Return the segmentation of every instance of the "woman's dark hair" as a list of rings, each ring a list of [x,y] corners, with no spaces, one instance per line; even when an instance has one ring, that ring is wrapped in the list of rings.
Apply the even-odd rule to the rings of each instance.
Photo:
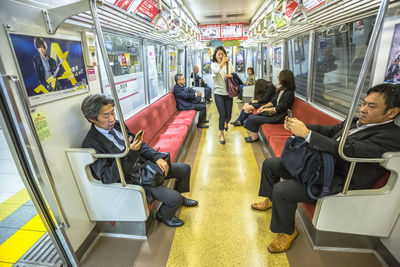
[[[273,96],[276,90],[272,82],[268,81],[264,79],[258,79],[255,83],[254,95],[254,99],[260,101],[264,100],[268,101],[272,99],[266,99],[268,98],[272,98],[269,96]]]
[[[295,81],[293,72],[289,70],[282,70],[279,74],[278,78],[280,82],[281,88],[282,86],[285,90],[289,90],[294,91],[296,87],[295,85]]]
[[[93,94],[95,95],[90,95],[86,97],[83,101],[81,106],[81,110],[86,119],[90,122],[90,119],[95,120],[97,120],[99,114],[102,107],[110,104],[114,107],[114,100],[105,96],[106,95],[98,94]]]
[[[216,58],[216,55],[219,50],[223,51],[226,56],[227,54],[227,53],[224,47],[222,46],[220,46],[216,48],[213,55],[212,60],[212,62],[218,62]]]
[[[386,107],[384,111],[385,112],[392,108],[399,108],[400,106],[400,85],[396,84],[381,83],[373,87],[368,90],[367,95],[371,94],[372,93],[378,93],[382,94],[385,100]]]
[[[254,74],[254,68],[250,67],[249,66],[247,70],[251,70],[253,76]]]

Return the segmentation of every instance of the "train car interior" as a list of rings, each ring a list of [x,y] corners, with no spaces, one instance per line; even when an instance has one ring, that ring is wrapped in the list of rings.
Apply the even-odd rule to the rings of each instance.
[[[174,267],[233,266],[351,267],[400,266],[400,34],[400,0],[60,0],[1,0],[0,5],[0,218],[0,266],[83,266],[87,267],[162,266]]]

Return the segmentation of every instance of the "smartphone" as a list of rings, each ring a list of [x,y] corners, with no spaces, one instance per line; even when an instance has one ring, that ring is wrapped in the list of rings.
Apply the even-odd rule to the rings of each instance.
[[[141,130],[135,135],[134,142],[138,140],[142,140],[143,138],[144,130]]]
[[[290,118],[292,118],[292,112],[289,108],[287,111],[287,116]]]

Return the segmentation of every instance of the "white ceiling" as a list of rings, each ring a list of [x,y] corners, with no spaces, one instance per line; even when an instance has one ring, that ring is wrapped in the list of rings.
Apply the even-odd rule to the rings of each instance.
[[[251,19],[261,6],[265,0],[183,0],[184,5],[189,9],[196,20],[201,24],[225,23],[240,22],[250,22]],[[214,16],[220,16],[222,17],[211,18],[206,16]]]

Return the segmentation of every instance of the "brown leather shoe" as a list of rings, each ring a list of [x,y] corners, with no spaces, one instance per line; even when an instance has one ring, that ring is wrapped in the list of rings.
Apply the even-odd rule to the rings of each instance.
[[[253,209],[261,211],[265,211],[271,208],[272,206],[272,202],[267,198],[266,200],[258,203],[252,203],[251,206]]]
[[[295,229],[293,233],[294,234],[288,235],[283,233],[279,233],[277,238],[276,239],[272,241],[268,247],[268,251],[272,253],[279,253],[287,251],[290,247],[293,241],[298,235],[298,233],[296,229]]]

